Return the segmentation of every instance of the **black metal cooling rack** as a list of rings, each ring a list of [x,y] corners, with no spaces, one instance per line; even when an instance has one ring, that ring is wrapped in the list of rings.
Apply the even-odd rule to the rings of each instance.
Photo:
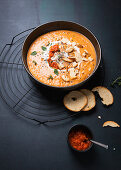
[[[53,90],[43,87],[39,86],[32,81],[29,77],[23,66],[21,56],[22,46],[24,41],[27,36],[34,28],[30,28],[18,34],[12,38],[11,43],[5,45],[0,54],[0,92],[1,96],[8,106],[18,115],[22,117],[38,124],[44,124],[50,122],[55,122],[64,120],[80,114],[81,113],[74,113],[67,110],[65,108],[63,105],[63,96],[68,92],[62,91],[57,91]],[[84,85],[85,88],[91,88],[98,85],[103,85],[105,73],[104,72],[104,63],[102,60],[99,68],[96,73],[91,80],[89,80],[87,84]]]

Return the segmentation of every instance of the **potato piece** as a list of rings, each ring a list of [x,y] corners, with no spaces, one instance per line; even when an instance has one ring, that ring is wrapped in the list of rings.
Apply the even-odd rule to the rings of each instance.
[[[104,121],[103,127],[109,126],[114,127],[120,127],[120,125],[113,121],[106,121],[105,123]]]
[[[114,101],[112,93],[105,87],[101,86],[98,86],[92,89],[93,92],[98,92],[98,93],[102,100],[101,100],[103,104],[108,106],[109,105],[113,104],[113,100]]]
[[[64,101],[64,106],[71,111],[77,112],[82,110],[85,106],[87,103],[87,97],[82,93],[78,91],[71,91],[71,92],[67,94],[64,98],[63,103]]]

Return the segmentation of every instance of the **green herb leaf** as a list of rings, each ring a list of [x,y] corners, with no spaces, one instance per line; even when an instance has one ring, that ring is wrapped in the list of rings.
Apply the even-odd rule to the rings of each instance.
[[[118,78],[114,80],[111,84],[111,86],[115,86],[113,85],[117,84],[120,86],[121,86],[121,77],[118,77]]]
[[[59,74],[57,69],[54,69],[54,72],[57,76]]]
[[[45,51],[47,50],[47,48],[43,46],[42,45],[42,50]]]
[[[36,66],[37,64],[37,63],[34,59],[33,62]]]
[[[48,43],[49,44],[46,46],[51,46],[52,44],[53,43]]]
[[[53,81],[53,78],[51,74],[48,79],[52,79]]]
[[[59,60],[62,56],[60,53],[58,56],[58,58]]]
[[[37,53],[38,52],[34,51],[30,54],[32,55],[36,55]]]

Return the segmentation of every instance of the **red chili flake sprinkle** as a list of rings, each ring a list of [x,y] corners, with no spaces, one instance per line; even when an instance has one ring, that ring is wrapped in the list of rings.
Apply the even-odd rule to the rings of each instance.
[[[89,148],[91,144],[91,141],[90,143],[89,139],[85,133],[81,130],[75,130],[77,131],[72,130],[74,131],[70,132],[69,137],[69,141],[72,147],[76,149],[81,151],[82,149],[83,151]]]

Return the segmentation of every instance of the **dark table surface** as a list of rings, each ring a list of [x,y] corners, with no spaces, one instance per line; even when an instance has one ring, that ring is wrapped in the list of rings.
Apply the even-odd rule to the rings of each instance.
[[[113,120],[120,124],[121,124],[121,94],[120,96],[121,89],[120,87],[112,88],[110,86],[110,82],[117,77],[121,75],[121,1],[115,0],[72,0],[0,0],[0,51],[5,44],[10,42],[13,36],[26,29],[34,27],[49,21],[60,20],[68,20],[80,23],[80,24],[85,26],[93,32],[100,42],[105,66],[105,80],[104,85],[108,87],[114,95],[114,105],[106,109],[99,101],[96,107],[92,113],[87,115],[85,114],[75,119],[71,119],[67,121],[56,124],[53,124],[37,126],[19,117],[12,111],[8,107],[0,97],[0,170],[69,170],[77,170],[81,169],[86,170],[110,170],[121,170],[121,130],[117,128],[102,128],[103,122],[107,120]],[[95,145],[89,153],[83,154],[78,154],[71,151],[67,144],[67,132],[71,126],[78,123],[85,124],[93,131],[95,139],[109,145],[108,151]],[[101,121],[97,117],[98,115],[102,116]],[[113,148],[117,149],[114,152]]]

